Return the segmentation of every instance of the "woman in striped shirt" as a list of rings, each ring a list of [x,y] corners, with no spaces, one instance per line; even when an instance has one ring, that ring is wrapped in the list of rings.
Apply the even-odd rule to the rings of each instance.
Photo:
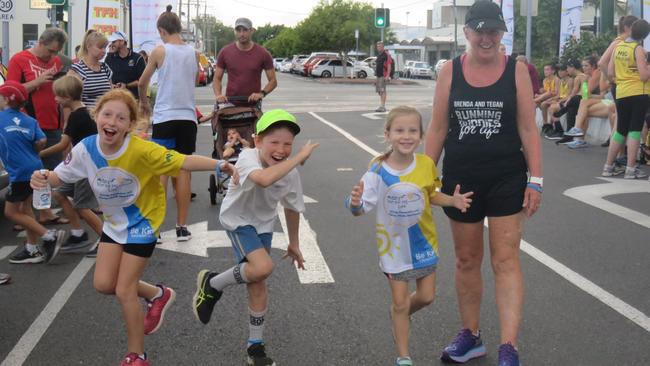
[[[87,31],[84,37],[80,51],[79,57],[79,61],[73,64],[68,74],[80,78],[83,83],[82,102],[90,109],[94,108],[97,100],[104,94],[112,88],[111,78],[112,76],[112,71],[108,65],[101,61],[105,56],[108,43],[107,38],[103,34],[93,29]]]

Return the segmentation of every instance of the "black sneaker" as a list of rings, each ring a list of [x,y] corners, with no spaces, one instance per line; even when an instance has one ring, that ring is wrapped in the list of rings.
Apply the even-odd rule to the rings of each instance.
[[[85,231],[81,236],[70,235],[64,244],[60,247],[60,252],[63,253],[73,252],[87,247],[90,243],[88,240],[88,235]]]
[[[543,124],[542,128],[541,129],[541,133],[544,137],[545,136],[555,128],[550,124]]]
[[[65,230],[58,230],[52,231],[55,239],[49,240],[42,240],[41,249],[45,257],[46,262],[49,263],[55,258],[59,251],[64,241],[66,234]]]
[[[197,276],[197,288],[193,298],[193,311],[196,318],[204,324],[208,324],[215,305],[222,295],[224,291],[218,291],[210,286],[210,280],[219,273],[206,270],[201,270]]]
[[[191,231],[190,233],[186,226],[177,226],[176,229],[177,241],[187,241],[191,239],[192,238],[191,233]]]
[[[563,132],[559,131],[552,129],[554,130],[549,131],[544,137],[549,140],[559,140],[563,138]]]
[[[605,142],[600,145],[602,147],[609,147],[610,141],[609,137]]]
[[[254,343],[248,347],[247,352],[247,365],[252,366],[274,366],[276,365],[274,361],[266,355],[264,343]]]
[[[196,198],[197,194],[193,192],[191,192],[191,201],[195,200],[193,199]]]
[[[555,143],[559,145],[560,144],[565,145],[570,143],[573,141],[573,137],[569,136],[563,136],[563,137],[555,142]]]
[[[91,246],[88,251],[87,251],[85,256],[89,258],[93,258],[97,257],[98,250],[98,246],[100,241],[100,239],[97,239]]]
[[[41,263],[45,261],[43,254],[39,251],[33,252],[35,253],[31,253],[25,248],[19,252],[14,255],[15,256],[10,257],[9,262],[13,264]]]

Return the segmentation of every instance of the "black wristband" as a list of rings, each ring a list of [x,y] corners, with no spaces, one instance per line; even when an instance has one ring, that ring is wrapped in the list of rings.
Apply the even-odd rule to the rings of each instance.
[[[259,93],[263,94],[263,95],[265,98],[268,94],[269,93],[264,90],[260,90],[262,91]]]

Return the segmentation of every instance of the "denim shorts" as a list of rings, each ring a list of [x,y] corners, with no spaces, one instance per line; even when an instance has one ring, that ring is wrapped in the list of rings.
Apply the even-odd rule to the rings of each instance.
[[[256,229],[250,225],[237,227],[234,231],[226,231],[231,241],[235,257],[238,263],[246,261],[246,256],[250,253],[258,249],[263,248],[268,252],[270,251],[272,242],[272,233],[266,233],[258,234]]]

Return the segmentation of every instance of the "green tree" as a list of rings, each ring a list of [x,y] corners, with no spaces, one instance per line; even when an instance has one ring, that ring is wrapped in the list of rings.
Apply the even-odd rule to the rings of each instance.
[[[267,41],[262,45],[275,57],[289,57],[295,54],[300,53],[298,46],[299,39],[298,34],[295,29],[291,28],[284,28],[278,35]]]
[[[283,30],[287,28],[283,25],[272,25],[268,22],[267,24],[255,30],[252,36],[252,41],[259,44],[263,44],[279,35]]]
[[[215,47],[217,52],[222,48],[228,44],[234,42],[235,37],[233,28],[225,25],[220,21],[216,19],[213,15],[209,15],[205,16],[201,16],[193,20],[199,29],[207,33],[204,35],[205,47],[209,55],[214,55]]]
[[[323,51],[334,51],[345,53],[354,48],[356,44],[355,35],[355,29],[359,29],[359,49],[367,49],[375,42],[380,39],[380,31],[374,27],[374,7],[367,3],[356,2],[349,0],[333,0],[328,2],[322,0],[313,10],[310,15],[296,26],[298,37],[297,49],[302,52]]]

